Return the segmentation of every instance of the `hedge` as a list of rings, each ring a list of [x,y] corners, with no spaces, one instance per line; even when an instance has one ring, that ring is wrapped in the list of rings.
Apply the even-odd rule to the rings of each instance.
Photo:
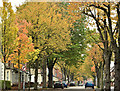
[[[6,85],[6,89],[9,90],[11,89],[11,82],[9,81],[5,81]],[[0,80],[0,89],[4,89],[4,80]]]

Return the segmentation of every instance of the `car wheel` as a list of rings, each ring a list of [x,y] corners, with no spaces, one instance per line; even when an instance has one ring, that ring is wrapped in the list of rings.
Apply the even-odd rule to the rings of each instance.
[[[85,88],[87,88],[86,85]]]
[[[64,87],[61,88],[64,89]]]
[[[95,88],[93,87],[92,87],[93,89]]]

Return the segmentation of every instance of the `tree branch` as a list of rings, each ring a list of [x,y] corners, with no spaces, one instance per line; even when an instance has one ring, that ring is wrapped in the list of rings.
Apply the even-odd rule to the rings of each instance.
[[[91,36],[95,42],[99,47],[100,49],[104,50],[98,43],[94,37],[92,36]]]
[[[57,59],[56,57],[52,65],[53,67],[57,61]]]
[[[108,10],[103,7],[94,5],[95,4],[91,4],[90,6],[89,4],[89,7],[93,7],[92,6],[99,9],[103,10],[107,15],[108,12],[106,11]]]
[[[101,39],[104,45],[104,39],[100,28],[100,24],[94,15],[91,10],[89,10],[91,14],[85,13],[85,9],[82,13],[86,15],[91,17],[96,21],[97,29],[99,32]]]

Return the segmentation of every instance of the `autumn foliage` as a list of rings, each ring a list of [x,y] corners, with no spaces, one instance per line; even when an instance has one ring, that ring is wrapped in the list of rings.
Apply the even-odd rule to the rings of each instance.
[[[24,20],[20,21],[22,20],[18,20],[17,19],[16,24],[18,28],[18,31],[17,36],[14,42],[14,49],[12,53],[9,57],[8,61],[12,61],[10,62],[15,64],[14,68],[15,67],[18,68],[18,59],[20,62],[20,67],[21,69],[22,65],[28,62],[27,57],[27,56],[30,52],[34,51],[34,48],[31,38],[27,36],[28,32],[29,31],[25,28],[29,26],[31,24],[29,24]]]

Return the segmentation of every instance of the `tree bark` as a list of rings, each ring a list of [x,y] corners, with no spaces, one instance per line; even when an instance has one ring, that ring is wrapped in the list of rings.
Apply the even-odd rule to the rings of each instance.
[[[4,63],[4,90],[6,90],[6,83],[5,79],[6,75],[5,72],[6,74],[6,63]]]
[[[93,78],[94,76],[94,84],[96,87],[96,76],[94,74]]]
[[[37,90],[37,86],[38,84],[37,79],[38,81],[38,69],[39,65],[38,60],[35,60],[36,67],[35,68],[35,79],[34,90]]]
[[[46,88],[46,60],[44,60],[43,63],[43,88]]]
[[[118,36],[118,47],[115,46],[114,43],[115,42],[111,42],[113,43],[113,45],[112,45],[114,49],[115,59],[115,84],[114,89],[115,91],[119,91],[120,89],[120,2],[118,2],[116,6],[117,6],[118,22],[117,26],[119,35]],[[116,44],[117,44],[117,43],[116,42]]]
[[[102,61],[101,72],[101,91],[105,91],[103,89],[103,75],[104,65]]]
[[[20,64],[18,59],[18,91],[20,91],[21,87],[21,79],[20,68]]]
[[[97,76],[97,87],[100,88],[100,73],[98,71]]]
[[[48,82],[49,80],[48,84],[48,88],[52,88],[53,82],[53,67],[48,67],[49,72],[48,77]]]
[[[120,89],[120,49],[118,49],[117,51],[116,49],[115,56],[115,82],[114,91],[119,91]]]
[[[67,75],[67,76],[68,80],[68,84],[70,81],[69,75]]]
[[[31,83],[30,85],[31,81],[31,76],[30,65],[30,61],[29,63],[29,90],[27,91],[30,91]]]
[[[21,87],[21,79],[20,66],[20,51],[18,48],[18,91],[20,91]],[[19,47],[20,49],[21,45],[19,45]]]
[[[64,81],[66,81],[66,70],[64,66]]]
[[[105,62],[105,91],[110,91],[111,89],[111,87],[110,84],[111,86],[110,81],[110,64],[112,53],[110,50],[109,52],[105,52],[104,56]]]
[[[47,59],[47,64],[49,71],[49,72],[48,79],[49,77],[48,83],[49,81],[48,86],[50,88],[52,88],[53,82],[53,68],[56,62],[57,62],[57,58],[54,59],[53,57],[51,61],[51,59]]]

